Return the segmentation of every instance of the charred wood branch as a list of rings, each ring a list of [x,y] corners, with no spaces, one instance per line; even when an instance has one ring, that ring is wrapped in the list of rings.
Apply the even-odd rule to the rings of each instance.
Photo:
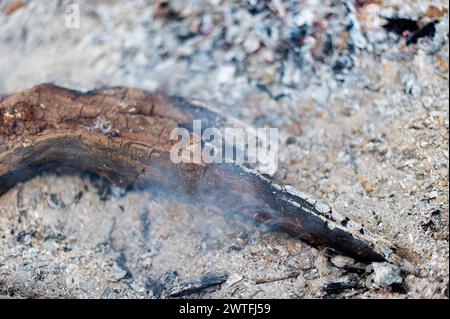
[[[177,127],[188,127],[193,120],[201,120],[205,127],[225,127],[228,119],[208,109],[179,98],[152,95],[142,90],[126,88],[103,89],[84,93],[69,90],[50,85],[40,85],[35,87],[0,99],[0,195],[17,183],[28,179],[43,171],[75,172],[90,171],[105,177],[119,186],[155,184],[174,189],[187,194],[200,201],[257,221],[273,229],[285,231],[318,247],[331,247],[339,252],[366,262],[386,260],[398,264],[407,264],[401,251],[388,242],[379,238],[360,226],[343,217],[327,206],[288,186],[280,186],[259,174],[256,170],[235,164],[174,164],[170,158],[170,150],[174,142],[170,140],[170,132]]]

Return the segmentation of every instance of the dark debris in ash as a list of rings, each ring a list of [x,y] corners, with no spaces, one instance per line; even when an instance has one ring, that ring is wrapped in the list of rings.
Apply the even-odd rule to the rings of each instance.
[[[353,274],[352,274],[338,278],[330,279],[325,280],[325,281],[322,287],[323,292],[328,295],[335,295],[343,292],[344,291],[352,289],[356,289],[360,287],[360,282],[359,277]]]
[[[189,295],[214,291],[220,288],[220,285],[227,280],[228,276],[228,272],[218,271],[208,272],[197,277],[187,279],[179,281],[178,278],[178,274],[175,272],[168,272],[161,278],[160,282],[164,288],[166,297],[181,297]]]
[[[67,206],[66,205],[62,199],[58,194],[53,193],[48,195],[48,204],[50,208],[57,209],[63,209]]]
[[[416,20],[405,18],[386,18],[387,22],[383,27],[385,29],[390,32],[394,33],[406,39],[406,44],[413,44],[417,43],[419,39],[427,37],[431,38],[435,36],[436,32],[436,26],[439,22],[438,20],[434,20],[425,24],[422,26],[420,26],[420,22]]]
[[[118,187],[109,181],[105,178],[92,173],[84,173],[83,176],[88,179],[89,179],[92,184],[97,189],[97,193],[101,201],[108,201],[111,197],[122,198],[126,193],[126,189]],[[82,193],[81,193],[74,199],[74,203],[79,201],[81,199]]]
[[[398,35],[405,35],[405,32],[410,33],[416,32],[419,28],[418,22],[416,20],[405,18],[386,18],[387,22],[387,23],[382,26],[387,30],[387,31],[392,32]]]
[[[429,37],[434,37],[436,33],[436,24],[439,22],[435,20],[429,23],[428,23],[419,30],[418,30],[412,34],[406,39],[407,43],[408,44],[412,44],[417,43],[420,38]]]
[[[81,200],[84,194],[84,192],[80,190],[81,191],[77,192],[73,199],[72,203],[76,205],[76,204],[80,203]]]
[[[149,213],[147,209],[144,209],[139,215],[140,224],[141,228],[141,232],[145,240],[146,239],[147,239],[149,234],[150,228],[150,226]]]
[[[145,288],[147,289],[148,293],[151,293],[152,297],[155,298],[160,298],[163,290],[164,288],[161,282],[152,278],[148,278],[145,282]]]
[[[32,236],[33,238],[36,234],[36,231],[34,230],[30,230],[32,231],[21,231],[17,234],[16,239],[18,243],[28,246],[32,246],[31,245]]]
[[[126,257],[124,253],[120,252],[113,264],[114,272],[114,279],[118,281],[124,279],[128,279],[132,277],[132,273],[126,265]]]

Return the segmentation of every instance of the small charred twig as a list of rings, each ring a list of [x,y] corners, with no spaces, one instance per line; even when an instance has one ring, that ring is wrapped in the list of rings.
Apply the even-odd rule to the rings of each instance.
[[[289,279],[298,277],[300,273],[298,272],[293,272],[291,273],[281,277],[274,277],[261,279],[257,279],[255,280],[255,284],[263,284],[275,282]]]
[[[75,172],[86,171],[94,172],[123,187],[132,184],[141,185],[152,183],[188,194],[200,201],[249,218],[272,228],[288,232],[314,245],[331,247],[342,253],[363,261],[380,261],[403,262],[393,245],[371,234],[367,230],[343,217],[327,206],[288,186],[277,185],[254,170],[236,164],[174,164],[169,157],[172,144],[170,133],[175,127],[188,127],[193,120],[201,120],[205,127],[223,127],[227,125],[227,119],[211,111],[180,98],[172,98],[152,95],[142,90],[123,88],[106,89],[83,93],[48,85],[41,85],[0,99],[0,195],[18,182],[26,180],[43,171]]]
[[[208,289],[218,289],[220,284],[221,284],[227,280],[228,276],[226,272],[219,271],[217,272],[209,272],[195,278],[192,278],[180,281],[177,280],[167,287],[166,287],[166,296],[171,297],[180,297],[196,293],[200,293]]]

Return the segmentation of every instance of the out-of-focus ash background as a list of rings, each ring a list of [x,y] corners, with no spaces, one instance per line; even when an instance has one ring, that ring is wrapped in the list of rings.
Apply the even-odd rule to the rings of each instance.
[[[190,297],[302,298],[339,297],[355,298],[376,297],[448,297],[449,220],[448,193],[449,64],[448,2],[411,0],[285,1],[73,1],[80,8],[80,29],[66,27],[67,1],[44,1],[0,0],[0,94],[7,94],[44,82],[85,90],[105,86],[131,86],[202,101],[257,127],[278,127],[280,131],[280,167],[274,178],[321,199],[346,216],[363,224],[374,232],[417,254],[419,262],[416,275],[404,275],[401,284],[391,284],[399,278],[385,269],[375,276],[353,261],[340,257],[332,257],[284,234],[267,232],[216,211],[135,191],[125,193],[101,179],[90,176],[42,176],[16,187],[0,198],[0,295],[18,297],[168,297],[175,294],[176,281],[181,286],[208,272],[209,287],[199,287]]]

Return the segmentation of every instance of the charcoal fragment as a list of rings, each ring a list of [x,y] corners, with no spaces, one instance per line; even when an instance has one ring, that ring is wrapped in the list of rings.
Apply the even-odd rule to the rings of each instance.
[[[160,281],[155,280],[151,278],[148,278],[145,283],[145,286],[148,291],[151,292],[154,298],[160,298],[163,288],[163,286]]]
[[[198,277],[192,278],[177,282],[170,286],[166,288],[166,296],[171,297],[179,297],[189,295],[191,294],[204,292],[210,288],[213,290],[217,290],[222,283],[226,281],[228,277],[228,273],[221,271],[215,272],[209,272],[202,275]]]
[[[84,193],[81,191],[79,191],[74,197],[73,202],[74,204],[78,204],[83,196]]]
[[[387,22],[383,27],[385,29],[390,32],[392,32],[399,35],[404,35],[406,31],[408,33],[417,31],[419,28],[418,22],[412,19],[402,18],[384,18],[388,21]]]
[[[343,74],[348,72],[348,70],[352,68],[354,64],[353,60],[352,60],[351,56],[347,55],[339,55],[333,65],[332,68],[335,74]]]
[[[255,15],[262,12],[263,11],[267,8],[266,3],[265,1],[259,0],[247,0],[245,3],[247,9],[250,14]]]
[[[435,25],[439,22],[437,21],[432,21],[419,30],[410,34],[407,38],[406,43],[408,44],[412,44],[417,43],[420,38],[427,37],[434,37],[434,36],[436,32],[436,28]]]
[[[17,242],[27,246],[31,246],[31,241],[36,232],[34,231],[29,232],[23,231],[22,231],[18,233],[16,237]]]
[[[127,266],[125,265],[126,261],[126,257],[124,253],[120,252],[113,265],[114,272],[114,279],[118,281],[122,279],[128,279],[132,277],[132,274]]]
[[[436,30],[436,25],[440,21],[435,20],[426,24],[421,27],[418,21],[412,19],[402,18],[386,18],[387,22],[383,27],[386,30],[401,36],[406,39],[406,45],[417,43],[420,38],[429,37],[434,37]]]
[[[175,285],[178,281],[178,273],[175,271],[168,271],[160,278],[160,282],[162,286],[165,290],[169,289],[171,286]]]
[[[355,289],[359,287],[359,281],[357,276],[355,275],[350,275],[335,279],[330,279],[325,281],[322,287],[322,289],[327,295],[331,295],[338,294],[346,290],[353,289]]]

